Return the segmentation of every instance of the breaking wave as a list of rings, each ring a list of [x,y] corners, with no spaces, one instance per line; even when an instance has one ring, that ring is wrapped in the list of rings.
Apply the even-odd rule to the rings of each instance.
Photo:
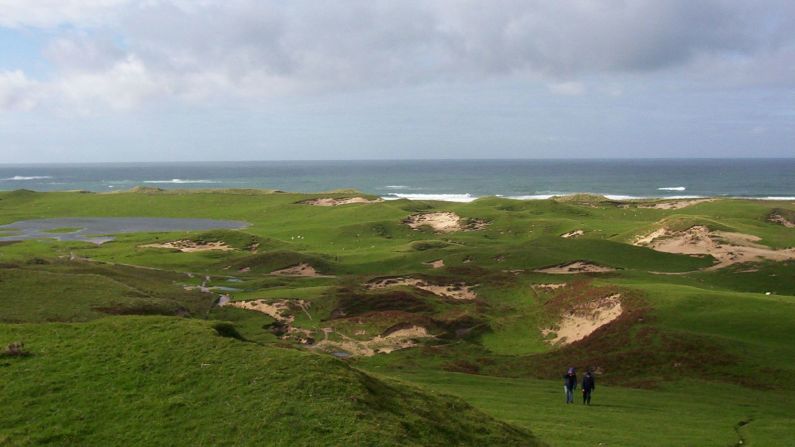
[[[383,199],[388,200],[406,199],[413,200],[433,200],[438,201],[461,202],[471,202],[479,198],[468,193],[462,194],[406,194],[394,193],[383,197]]]
[[[664,191],[685,191],[686,189],[686,187],[682,186],[678,186],[676,187],[661,187],[657,188],[657,190]]]
[[[5,178],[1,180],[10,181],[23,181],[34,180],[51,179],[54,177],[48,176],[12,176],[14,177],[6,178]]]
[[[220,183],[219,181],[209,180],[199,179],[201,180],[177,179],[173,179],[169,180],[151,180],[143,181],[143,183],[152,184],[211,184]]]

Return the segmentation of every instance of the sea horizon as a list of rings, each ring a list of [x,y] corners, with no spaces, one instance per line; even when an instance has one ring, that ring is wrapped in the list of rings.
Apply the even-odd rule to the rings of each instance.
[[[778,200],[795,200],[795,158],[682,158],[472,159],[336,160],[207,161],[50,163],[0,163],[0,190],[28,189],[38,191],[84,190],[98,192],[126,190],[140,185],[168,189],[274,189],[295,192],[320,192],[341,189],[354,189],[386,199],[442,200],[458,202],[468,202],[487,195],[526,200],[581,193],[600,194],[612,199],[729,197]]]

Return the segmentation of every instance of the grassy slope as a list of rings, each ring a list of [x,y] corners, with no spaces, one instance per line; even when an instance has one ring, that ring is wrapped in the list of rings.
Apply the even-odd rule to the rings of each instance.
[[[388,375],[436,391],[460,396],[476,407],[499,419],[524,427],[531,427],[536,435],[556,446],[638,446],[661,447],[686,445],[709,446],[734,446],[742,439],[745,446],[787,446],[793,440],[795,412],[790,400],[777,393],[764,393],[733,385],[687,381],[670,384],[654,390],[645,390],[597,385],[591,407],[582,406],[577,397],[576,405],[566,407],[560,381],[501,378],[425,370],[421,371],[392,371]],[[737,433],[737,424],[751,421]]]
[[[538,445],[529,434],[480,414],[461,401],[374,379],[331,358],[258,345],[215,335],[208,322],[158,317],[118,317],[84,324],[16,325],[0,326],[0,339],[24,339],[31,356],[0,358],[0,381],[4,386],[0,399],[0,445],[380,445]]]

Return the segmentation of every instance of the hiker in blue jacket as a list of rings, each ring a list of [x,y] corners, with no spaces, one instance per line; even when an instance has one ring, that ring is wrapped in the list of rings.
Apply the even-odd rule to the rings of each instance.
[[[573,392],[577,386],[577,379],[574,368],[569,368],[567,374],[563,376],[564,382],[564,388],[566,395],[566,404],[574,403]]]
[[[591,395],[595,388],[595,379],[593,375],[589,369],[584,375],[582,383],[583,400],[583,404],[590,405],[591,401]]]

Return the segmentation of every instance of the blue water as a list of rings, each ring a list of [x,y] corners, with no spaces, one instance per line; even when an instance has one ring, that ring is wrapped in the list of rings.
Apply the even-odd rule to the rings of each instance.
[[[430,198],[466,201],[480,196],[495,195],[522,198],[541,198],[553,195],[586,192],[618,197],[653,197],[716,196],[795,199],[795,158],[789,159],[736,159],[714,160],[707,159],[611,160],[457,160],[411,161],[300,161],[254,162],[89,164],[29,165],[0,165],[0,190],[28,189],[40,191],[69,190],[111,191],[128,189],[139,185],[163,188],[262,188],[301,192],[312,192],[343,188],[351,188],[389,198]]]

